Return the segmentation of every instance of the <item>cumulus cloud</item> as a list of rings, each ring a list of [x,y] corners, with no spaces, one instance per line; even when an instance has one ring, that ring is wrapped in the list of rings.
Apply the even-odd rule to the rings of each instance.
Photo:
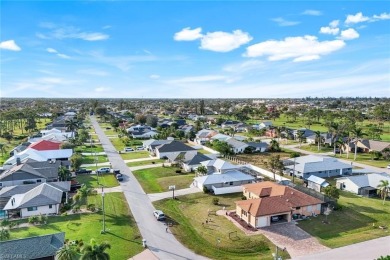
[[[334,20],[330,22],[329,25],[331,28],[335,28],[339,26],[339,20]]]
[[[20,51],[21,49],[15,42],[14,40],[10,40],[6,41],[0,42],[0,49],[2,49],[14,51]]]
[[[280,26],[293,26],[298,24],[301,22],[295,21],[291,21],[285,20],[285,19],[281,17],[277,17],[277,18],[270,19],[275,22]]]
[[[346,24],[354,24],[364,22],[369,20],[370,18],[363,15],[362,12],[359,12],[354,15],[348,15],[345,21]]]
[[[341,31],[340,37],[338,38],[345,40],[350,40],[355,39],[360,37],[358,36],[360,36],[358,32],[352,28],[351,28]]]
[[[320,28],[320,33],[325,34],[337,35],[339,32],[339,28],[323,27]]]
[[[79,28],[72,26],[58,26],[54,24],[48,23],[44,23],[46,24],[41,24],[41,27],[50,30],[46,33],[36,33],[36,36],[42,39],[60,39],[58,40],[67,39],[79,39],[87,41],[98,41],[105,40],[109,38],[109,35],[103,33],[97,32],[87,32],[83,31]]]
[[[283,40],[279,41],[274,40],[270,40],[249,46],[244,56],[249,57],[254,57],[267,56],[269,61],[275,61],[282,60],[291,59],[295,62],[307,61],[319,59],[321,56],[329,54],[342,48],[345,46],[345,42],[341,39],[329,41],[318,41],[318,37],[307,35],[302,37],[288,37]]]
[[[253,39],[249,34],[240,30],[236,30],[231,33],[223,32],[221,31],[208,33],[201,38],[201,44],[200,48],[205,50],[209,50],[219,52],[228,52],[238,48],[242,45],[247,43]]]
[[[174,38],[174,40],[179,41],[192,41],[203,37],[202,33],[201,35],[202,28],[200,27],[193,29],[189,28],[191,27],[186,27],[179,32],[175,33]]]
[[[305,11],[301,13],[304,15],[319,16],[323,15],[322,14],[322,12],[317,10],[305,10]]]
[[[381,20],[386,20],[390,19],[390,13],[383,13],[379,15],[375,15],[372,17],[374,21]]]

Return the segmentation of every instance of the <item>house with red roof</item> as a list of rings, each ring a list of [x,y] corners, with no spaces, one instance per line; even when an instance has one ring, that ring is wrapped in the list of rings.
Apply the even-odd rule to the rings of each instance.
[[[316,214],[321,214],[321,209],[322,201],[290,187],[267,181],[264,182],[242,185],[243,189],[243,194],[248,200],[236,201],[236,214],[249,225],[253,227],[258,228],[269,226],[275,223],[283,222],[290,222],[294,214],[309,216]]]
[[[60,148],[61,143],[59,142],[55,142],[46,140],[42,140],[37,142],[35,142],[28,147],[38,151],[56,150],[59,150]]]

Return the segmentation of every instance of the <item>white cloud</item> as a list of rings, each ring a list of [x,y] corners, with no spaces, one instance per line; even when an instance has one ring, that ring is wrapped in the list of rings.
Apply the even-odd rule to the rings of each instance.
[[[206,50],[214,51],[219,52],[228,52],[238,48],[242,45],[247,43],[253,39],[249,34],[240,30],[236,30],[232,32],[234,33],[229,33],[220,31],[208,33],[201,38],[201,44],[200,48]]]
[[[306,10],[301,14],[306,15],[317,16],[321,16],[322,14],[322,12],[317,10]]]
[[[183,84],[200,83],[205,82],[220,81],[224,81],[227,79],[226,76],[220,75],[204,75],[202,76],[186,77],[170,80],[166,83],[171,84]]]
[[[294,62],[306,61],[319,59],[321,56],[329,54],[342,48],[345,46],[345,42],[342,40],[322,41],[318,41],[317,37],[308,35],[301,37],[288,37],[283,40],[279,41],[274,40],[270,40],[252,45],[248,47],[246,52],[243,56],[250,57],[268,56],[268,60],[273,61],[283,60],[288,59],[293,59]]]
[[[354,24],[367,21],[371,18],[364,16],[363,16],[362,12],[360,12],[353,15],[348,15],[345,21],[346,24]]]
[[[110,74],[105,71],[100,70],[96,69],[83,69],[76,72],[78,73],[87,75],[98,76],[107,76]]]
[[[58,51],[52,48],[47,48],[47,50],[46,48],[47,52],[52,53],[58,53]]]
[[[36,36],[42,39],[52,39],[52,38],[61,40],[64,39],[80,39],[88,41],[96,41],[105,40],[109,38],[109,35],[103,33],[97,32],[85,32],[83,31],[79,28],[71,26],[57,26],[53,24],[49,24],[49,26],[46,24],[41,24],[41,27],[46,29],[50,29],[51,30],[47,33],[36,33]]]
[[[352,28],[348,28],[350,29],[343,30],[340,35],[342,35],[338,38],[345,40],[350,40],[354,39],[359,38],[359,33],[355,30]]]
[[[110,88],[104,87],[98,87],[93,90],[96,92],[106,92],[110,90]]]
[[[190,27],[186,27],[179,32],[175,33],[174,38],[174,40],[179,41],[193,41],[201,38],[204,36],[201,34],[202,28],[200,27],[190,30],[192,29]]]
[[[376,21],[379,20],[386,20],[390,19],[390,13],[383,13],[379,15],[375,15],[371,18],[374,18],[372,19]]]
[[[159,79],[160,77],[160,75],[154,74],[153,74],[149,76],[149,78],[154,79]]]
[[[56,54],[58,57],[65,59],[69,59],[71,58],[67,55],[60,53],[56,50],[52,48],[47,48],[46,50],[47,52]]]
[[[113,26],[107,25],[105,26],[103,26],[102,29],[107,30],[105,29],[109,29]]]
[[[339,28],[323,27],[320,28],[320,33],[325,34],[337,35],[339,32]]]
[[[285,18],[279,17],[277,18],[270,19],[273,21],[277,23],[278,23],[279,26],[293,26],[301,23],[297,21],[290,21],[283,19]]]
[[[0,49],[2,49],[14,51],[20,51],[21,49],[15,42],[14,40],[10,40],[6,41],[0,42]]]
[[[334,20],[330,22],[329,25],[331,28],[335,28],[339,26],[339,20]]]

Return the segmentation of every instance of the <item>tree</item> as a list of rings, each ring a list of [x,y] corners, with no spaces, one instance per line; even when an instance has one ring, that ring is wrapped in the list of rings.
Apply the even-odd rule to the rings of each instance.
[[[298,130],[297,133],[297,138],[299,142],[299,148],[300,148],[302,143],[305,139],[304,132],[300,130]]]
[[[71,165],[73,170],[78,170],[80,167],[82,163],[82,156],[78,153],[74,153],[70,158]]]
[[[318,147],[318,151],[320,151],[321,144],[322,138],[321,133],[322,132],[318,131],[313,132],[315,133],[315,137]]]
[[[87,142],[90,137],[89,132],[85,129],[81,129],[78,134],[78,138],[77,136],[79,142],[82,143],[83,143]]]
[[[67,128],[67,130],[72,132],[72,137],[71,135],[72,139],[74,136],[74,132],[78,127],[79,129],[80,123],[80,122],[75,119],[71,118],[73,119],[66,120],[65,123],[65,124]]]
[[[82,253],[81,260],[109,260],[110,258],[109,254],[105,252],[104,251],[111,248],[110,244],[107,242],[103,242],[99,244],[93,239],[91,239],[90,244],[91,245],[87,245],[82,248],[81,253]]]
[[[280,152],[281,150],[278,142],[274,139],[273,138],[270,142],[269,151],[272,152]]]
[[[357,152],[357,144],[359,140],[360,142],[360,138],[364,136],[365,135],[367,135],[363,132],[362,128],[355,127],[355,128],[351,130],[351,132],[354,138],[354,147],[355,145],[354,159],[356,162]]]
[[[65,245],[59,249],[56,253],[56,259],[59,260],[74,260],[78,259],[78,255],[74,247],[67,244],[63,244]]]
[[[227,155],[232,154],[232,149],[231,144],[230,146],[227,142],[216,140],[214,140],[212,144],[212,146],[215,150],[219,152],[223,155]]]
[[[8,142],[9,144],[10,142],[13,138],[13,134],[10,132],[6,132],[4,133],[3,134],[3,138],[5,138]]]
[[[1,155],[4,156],[4,154],[6,151],[6,144],[2,143],[0,143],[0,147]]]
[[[8,230],[3,228],[0,230],[0,241],[2,241],[9,240],[10,238],[10,234]]]
[[[87,197],[92,191],[87,185],[83,184],[77,191],[77,195],[78,193],[81,199],[82,199]]]
[[[205,106],[203,98],[201,101],[200,99],[199,108],[199,113],[202,115],[206,114],[205,113]]]
[[[300,157],[300,153],[296,152],[294,152],[290,154],[290,158],[294,158],[294,163],[293,169],[292,176],[293,177],[292,182],[295,183],[295,172],[296,160],[295,158]]]
[[[158,119],[156,116],[151,115],[147,115],[146,118],[146,124],[151,127],[157,127]]]
[[[390,184],[388,180],[380,180],[380,184],[377,186],[379,195],[380,195],[383,200],[383,206],[385,203],[386,197],[387,197],[390,190]]]
[[[61,165],[60,165],[58,169],[58,173],[59,181],[67,181],[71,179],[72,175],[70,171],[65,167]]]
[[[207,169],[208,168],[203,165],[202,165],[198,167],[197,166],[196,173],[199,175],[197,176],[202,175],[206,175],[208,171]]]
[[[145,115],[143,114],[137,114],[135,118],[135,121],[140,124],[142,125],[146,123],[146,119],[147,119]]]
[[[334,186],[330,186],[330,185],[324,188],[324,194],[329,197],[334,199],[338,199],[340,195],[339,192],[339,190]]]
[[[275,179],[276,181],[276,172],[282,173],[284,168],[283,162],[280,159],[280,155],[272,155],[269,159],[266,165],[270,169],[273,174],[274,181]]]
[[[97,107],[95,110],[95,112],[98,116],[103,117],[106,113],[107,115],[107,108],[105,107]]]

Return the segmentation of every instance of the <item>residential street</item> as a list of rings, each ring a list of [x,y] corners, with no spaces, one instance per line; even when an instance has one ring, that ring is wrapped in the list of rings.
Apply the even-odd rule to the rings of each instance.
[[[142,236],[146,241],[148,247],[155,256],[160,259],[207,259],[198,255],[197,255],[185,247],[177,241],[173,234],[165,232],[166,227],[162,222],[158,222],[154,217],[152,213],[154,208],[148,195],[144,192],[142,188],[112,144],[106,136],[101,128],[98,124],[95,117],[91,115],[91,121],[94,128],[113,168],[119,169],[124,176],[124,181],[120,184],[139,229]]]

